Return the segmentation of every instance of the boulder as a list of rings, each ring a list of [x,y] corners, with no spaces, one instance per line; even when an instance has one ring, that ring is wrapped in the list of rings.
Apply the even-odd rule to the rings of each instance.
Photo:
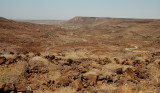
[[[22,76],[20,79],[16,80],[15,85],[16,90],[19,92],[25,92],[26,90],[27,83],[26,85],[27,81],[26,78],[22,78]]]
[[[131,74],[135,72],[131,69],[133,68],[128,68],[123,72],[129,73],[127,74]]]
[[[50,71],[49,73],[50,75],[49,76],[52,81],[56,81],[57,79],[61,77],[61,72],[58,70],[54,71]]]
[[[29,86],[27,86],[26,89],[26,93],[33,93],[33,91],[31,87]]]
[[[98,81],[101,81],[105,79],[105,77],[101,74],[99,74],[98,77]]]
[[[48,55],[44,57],[50,61],[54,60],[55,58],[55,56],[53,55]]]
[[[118,68],[118,70],[117,68],[115,72],[118,74],[123,74],[123,72],[122,68]]]
[[[133,66],[136,66],[142,63],[140,60],[134,60],[132,63]]]
[[[71,59],[67,59],[67,65],[71,66],[72,65],[74,61]]]
[[[15,85],[12,83],[7,83],[4,89],[4,92],[10,91],[14,91],[15,89]]]
[[[80,90],[83,88],[83,84],[81,80],[79,79],[76,80],[72,82],[72,87],[76,89],[75,90],[79,91]]]
[[[5,63],[6,62],[6,58],[4,57],[0,57],[0,65]]]
[[[104,81],[97,81],[97,85],[99,86],[103,84]]]
[[[130,65],[130,63],[128,59],[124,60],[123,60],[121,64],[124,65]]]
[[[55,59],[55,57],[56,56],[52,55],[50,57],[51,60]]]
[[[5,64],[8,65],[13,63],[16,62],[16,58],[15,60],[12,56],[11,58],[8,58]]]
[[[160,56],[160,52],[156,52],[152,54],[153,58],[155,56]]]
[[[114,60],[116,64],[120,64],[121,61],[117,58],[114,58]]]
[[[28,78],[27,82],[29,82],[32,89],[35,90],[40,89],[41,90],[45,90],[49,88],[45,86],[50,86],[52,83],[51,79],[49,77],[48,73],[43,74],[41,73],[32,73],[32,76],[29,78]]]
[[[99,61],[98,63],[101,65],[105,65],[107,63],[104,61]]]
[[[54,90],[56,88],[65,87],[70,86],[68,85],[72,82],[71,81],[68,76],[69,75],[64,75],[66,76],[62,76],[57,79],[56,80],[54,84]]]
[[[99,64],[104,65],[112,62],[109,58],[105,58],[103,59],[99,59],[98,62]]]
[[[7,83],[1,82],[0,83],[0,90],[5,88],[6,84]]]
[[[14,55],[16,53],[13,52],[8,53]]]
[[[83,79],[87,81],[90,85],[95,85],[97,81],[97,73],[95,72],[88,72],[87,74],[86,72],[83,76]]]
[[[113,81],[113,77],[110,75],[106,75],[106,79],[107,83],[112,83]]]
[[[16,90],[19,92],[26,92],[26,86],[23,84],[18,84],[20,85],[16,85]]]
[[[145,79],[149,78],[149,74],[146,72],[148,71],[143,68],[138,68],[134,71],[136,75],[136,76],[141,79]]]

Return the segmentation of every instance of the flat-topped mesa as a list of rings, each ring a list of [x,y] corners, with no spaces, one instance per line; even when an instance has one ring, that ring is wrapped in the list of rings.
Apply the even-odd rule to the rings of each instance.
[[[88,25],[97,23],[101,22],[105,22],[107,18],[101,17],[83,17],[77,16],[65,22],[65,24],[69,24],[78,25]]]
[[[117,18],[103,17],[85,17],[77,16],[65,22],[64,23],[64,24],[69,25],[76,25],[85,26],[99,24],[106,22],[110,23],[111,22],[119,22],[126,21],[130,21],[135,22],[133,21],[140,22],[149,22],[147,21],[151,22],[149,21],[154,21],[154,19],[142,19],[128,18]]]

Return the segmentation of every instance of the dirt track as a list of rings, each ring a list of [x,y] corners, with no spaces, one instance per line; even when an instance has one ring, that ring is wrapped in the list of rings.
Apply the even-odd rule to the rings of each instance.
[[[135,52],[148,52],[150,51],[138,50],[138,46],[133,46],[133,48],[125,48],[126,51]]]

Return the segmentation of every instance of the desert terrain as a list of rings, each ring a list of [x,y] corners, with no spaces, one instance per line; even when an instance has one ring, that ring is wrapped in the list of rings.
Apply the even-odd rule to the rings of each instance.
[[[23,21],[11,20],[1,17],[0,18],[0,93],[70,93],[160,93],[160,19],[139,19],[119,18],[97,17],[82,17],[78,16],[69,20],[63,21],[39,20],[40,21],[30,20]]]

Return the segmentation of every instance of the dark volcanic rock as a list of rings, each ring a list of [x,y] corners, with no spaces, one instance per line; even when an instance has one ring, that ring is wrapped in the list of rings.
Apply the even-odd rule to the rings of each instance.
[[[118,68],[117,70],[116,68],[116,73],[119,74],[123,74],[123,72],[122,68]]]

